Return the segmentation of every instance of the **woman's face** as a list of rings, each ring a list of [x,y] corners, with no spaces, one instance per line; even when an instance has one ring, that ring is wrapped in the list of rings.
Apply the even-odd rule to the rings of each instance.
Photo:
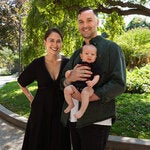
[[[58,33],[54,32],[53,32],[46,38],[48,39],[44,40],[44,42],[46,49],[47,54],[50,54],[48,53],[52,54],[57,55],[60,51],[62,47],[62,41],[61,37]]]

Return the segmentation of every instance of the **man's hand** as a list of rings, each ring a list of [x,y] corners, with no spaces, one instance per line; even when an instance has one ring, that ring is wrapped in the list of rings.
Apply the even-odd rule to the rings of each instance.
[[[92,72],[91,72],[89,67],[87,66],[83,66],[79,64],[77,64],[72,71],[69,77],[67,78],[66,79],[67,83],[70,83],[71,85],[71,82],[80,81],[86,81],[88,77],[89,78],[92,74]]]

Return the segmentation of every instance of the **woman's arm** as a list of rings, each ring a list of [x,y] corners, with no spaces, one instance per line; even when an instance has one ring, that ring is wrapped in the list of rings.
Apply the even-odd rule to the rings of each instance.
[[[21,86],[18,82],[19,87],[21,88],[23,92],[30,102],[31,104],[34,98],[30,91],[29,91],[27,87],[25,87]]]

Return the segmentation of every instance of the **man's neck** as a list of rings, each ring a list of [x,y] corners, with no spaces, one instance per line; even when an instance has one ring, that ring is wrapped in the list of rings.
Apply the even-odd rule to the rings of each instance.
[[[87,38],[84,39],[85,43],[86,44],[90,44],[91,39],[95,38],[97,35],[89,39]]]
[[[85,39],[85,44],[90,44],[90,40],[92,39]]]

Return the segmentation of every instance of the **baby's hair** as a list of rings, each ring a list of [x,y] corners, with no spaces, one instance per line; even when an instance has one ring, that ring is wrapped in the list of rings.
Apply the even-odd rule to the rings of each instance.
[[[83,50],[83,48],[85,48],[86,46],[90,46],[96,49],[97,52],[97,48],[92,44],[85,44],[87,45],[83,45],[81,49],[81,54]]]

